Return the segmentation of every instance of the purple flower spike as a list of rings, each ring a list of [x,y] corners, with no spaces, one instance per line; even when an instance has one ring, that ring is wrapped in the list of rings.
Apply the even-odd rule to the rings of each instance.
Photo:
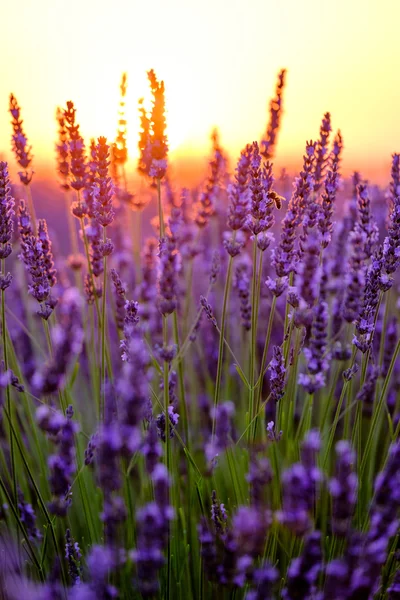
[[[391,585],[388,589],[388,600],[400,600],[400,569],[397,569],[397,571]]]
[[[196,225],[200,228],[205,228],[210,219],[215,213],[215,207],[218,189],[224,173],[226,160],[219,144],[217,132],[214,132],[213,137],[213,157],[210,163],[210,172],[207,178],[204,189],[201,193],[195,208],[196,214],[195,219]]]
[[[351,254],[349,261],[348,271],[346,285],[346,294],[344,303],[343,316],[347,322],[352,323],[358,318],[360,309],[360,303],[365,282],[365,242],[366,238],[365,233],[357,226],[350,234]]]
[[[316,465],[316,456],[320,448],[320,438],[317,431],[311,430],[302,445],[301,451],[303,464],[296,463],[284,472],[282,477],[283,491],[283,506],[282,511],[278,513],[278,519],[296,535],[301,536],[307,533],[310,529],[312,524],[310,516],[314,509],[316,490],[316,484],[321,480],[321,475],[319,470]]]
[[[82,555],[80,550],[79,545],[73,538],[71,534],[70,529],[67,529],[65,535],[65,557],[68,563],[68,570],[73,586],[80,584],[82,571],[81,562]]]
[[[270,378],[271,400],[276,403],[282,398],[285,392],[285,378],[286,370],[284,364],[284,359],[282,349],[278,346],[273,346],[273,357],[268,367],[271,373]]]
[[[81,318],[82,299],[77,288],[69,288],[64,294],[60,302],[59,311],[59,321],[53,329],[53,353],[49,360],[38,368],[35,373],[32,380],[32,385],[35,391],[36,395],[44,395],[51,394],[63,388],[65,384],[66,377],[76,355],[81,352],[83,340],[83,332]]]
[[[235,274],[234,286],[237,291],[240,301],[240,308],[241,322],[245,330],[248,331],[251,329],[251,317],[252,311],[250,297],[251,269],[249,263],[243,261],[236,267]]]
[[[32,147],[28,145],[28,141],[22,126],[23,120],[21,119],[20,110],[17,100],[13,94],[10,94],[9,108],[12,118],[11,124],[13,129],[12,142],[12,149],[15,155],[17,161],[24,171],[18,173],[22,184],[28,185],[32,179],[33,175],[33,171],[28,172],[28,168],[32,161],[32,155],[31,153]]]
[[[286,585],[282,593],[283,600],[292,600],[314,598],[319,575],[322,568],[321,534],[318,532],[314,532],[306,538],[303,553],[299,558],[293,560],[289,567],[286,581]]]
[[[351,581],[349,587],[350,597],[369,598],[374,596],[378,590],[382,567],[387,559],[389,541],[397,533],[400,521],[398,517],[400,506],[400,442],[390,445],[387,461],[384,470],[378,474],[375,480],[374,495],[370,513],[370,529],[364,536],[362,545],[360,549],[360,559],[356,567],[352,571]]]
[[[121,403],[119,410],[120,430],[120,434],[122,438],[122,443],[125,453],[129,456],[140,448],[141,442],[141,422],[151,414],[151,404],[149,400],[150,395],[149,382],[153,373],[149,367],[150,363],[148,354],[141,331],[137,329],[134,329],[130,338],[128,352],[129,356],[129,360],[125,362],[123,368],[117,387]]]
[[[265,250],[269,244],[270,238],[264,234],[273,226],[274,222],[272,211],[275,205],[276,193],[272,191],[273,178],[272,171],[272,166],[269,162],[264,165],[261,164],[261,157],[258,144],[254,141],[250,167],[249,179],[250,191],[250,211],[246,222],[246,226],[256,238],[261,232],[263,235],[260,241],[260,249]]]
[[[21,256],[30,275],[31,275],[32,283],[29,287],[29,292],[40,304],[48,299],[50,292],[50,286],[45,267],[45,260],[42,242],[34,236],[32,235],[21,242],[22,251]]]
[[[70,168],[71,175],[73,176],[73,181],[70,183],[72,188],[79,192],[81,190],[85,187],[87,172],[86,168],[85,147],[84,141],[79,131],[79,126],[76,122],[75,118],[76,112],[73,102],[69,101],[67,103],[67,107],[64,111],[64,116],[69,136]]]
[[[160,261],[158,287],[159,295],[158,306],[161,314],[166,315],[173,313],[177,306],[177,281],[178,275],[181,269],[181,258],[176,246],[176,244],[172,237],[167,235],[160,240],[159,249],[159,253]]]
[[[115,296],[116,306],[116,321],[118,329],[123,329],[124,325],[125,314],[126,294],[126,290],[125,286],[122,282],[120,277],[118,273],[115,269],[111,269],[111,278],[113,283]]]
[[[71,495],[70,490],[72,483],[72,477],[75,471],[75,442],[74,437],[79,428],[78,424],[71,419],[64,417],[61,413],[57,411],[53,414],[50,408],[43,405],[37,412],[37,418],[39,426],[45,431],[50,433],[56,446],[56,452],[49,457],[48,462],[50,473],[50,486],[52,494],[52,500],[49,505],[49,509],[51,513],[62,517],[66,516],[69,507],[71,503]]]
[[[138,528],[137,547],[131,553],[131,557],[137,568],[137,577],[139,590],[144,597],[150,597],[156,595],[159,589],[158,572],[165,562],[163,554],[169,532],[170,522],[174,517],[174,512],[169,503],[169,491],[170,481],[166,466],[158,463],[152,474],[152,479],[155,490],[155,501],[146,505],[137,512],[137,524]]]
[[[270,109],[270,117],[265,135],[261,143],[262,148],[261,153],[267,160],[273,158],[277,141],[277,136],[279,131],[282,114],[283,93],[286,79],[286,69],[282,69],[279,73],[275,92],[275,96],[270,102],[269,111]]]
[[[333,499],[332,518],[332,529],[334,534],[341,537],[346,536],[349,532],[357,498],[358,479],[354,471],[355,459],[355,454],[350,445],[345,439],[337,443],[335,449],[337,458],[336,467],[336,475],[329,481],[329,489]]]
[[[207,459],[210,462],[218,456],[218,454],[228,447],[231,443],[232,431],[232,422],[235,411],[234,403],[228,401],[217,406],[214,417],[215,419],[215,439],[207,444],[205,451]]]
[[[235,178],[235,182],[228,187],[228,195],[230,202],[228,213],[228,226],[234,231],[242,229],[248,214],[249,207],[248,180],[251,158],[253,149],[252,145],[248,144],[241,153],[236,169]]]
[[[0,259],[6,259],[11,253],[12,249],[11,242],[13,231],[14,201],[11,196],[11,192],[8,171],[8,166],[6,162],[0,160]]]
[[[42,247],[43,257],[43,262],[47,277],[50,287],[53,287],[57,281],[57,272],[54,267],[54,263],[52,251],[52,245],[49,236],[47,227],[47,223],[45,219],[39,219],[38,224],[38,238],[41,243]]]
[[[36,526],[36,515],[32,505],[25,502],[23,494],[21,490],[18,490],[18,508],[20,515],[21,522],[23,523],[29,538],[32,541],[36,539],[39,540],[42,538],[42,535]]]
[[[316,158],[314,170],[314,187],[313,185],[314,192],[318,192],[322,184],[323,179],[329,156],[327,156],[330,133],[332,131],[330,114],[328,111],[324,116],[320,128],[320,136],[316,148]]]
[[[201,295],[200,298],[200,303],[202,308],[205,313],[208,320],[212,323],[214,327],[217,327],[217,322],[213,312],[213,310],[210,304],[205,297]]]
[[[305,387],[309,394],[313,394],[319,389],[325,386],[325,375],[329,366],[329,355],[326,354],[328,331],[327,333],[328,323],[328,307],[326,302],[320,301],[314,308],[313,312],[314,314],[311,330],[311,338],[308,347],[303,350],[306,357],[308,373],[299,375],[299,383]]]
[[[255,570],[253,576],[252,581],[256,589],[249,592],[246,596],[246,600],[273,600],[274,596],[274,586],[278,579],[279,575],[277,569],[267,562],[260,568]]]
[[[393,204],[389,219],[388,232],[384,242],[384,260],[383,269],[389,276],[393,276],[400,263],[400,191],[399,186],[396,180],[392,181]],[[396,172],[396,168],[395,166],[399,161],[399,154],[393,155],[392,172]]]
[[[112,202],[114,191],[111,178],[108,173],[109,161],[109,146],[105,137],[99,137],[96,149],[96,167],[97,175],[95,179],[95,184],[93,188],[93,193],[94,201],[93,206],[94,216],[98,223],[103,227],[110,225],[114,219],[115,213]]]

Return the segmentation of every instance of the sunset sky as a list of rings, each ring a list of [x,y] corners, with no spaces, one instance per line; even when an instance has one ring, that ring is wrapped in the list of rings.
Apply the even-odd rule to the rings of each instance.
[[[123,70],[128,72],[127,113],[131,156],[136,155],[138,124],[137,99],[148,94],[146,71],[153,67],[166,86],[168,133],[173,157],[205,156],[208,150],[210,129],[219,126],[222,142],[233,158],[246,143],[259,138],[266,124],[268,100],[273,93],[277,72],[282,66],[288,69],[284,119],[278,147],[277,163],[294,168],[300,165],[305,139],[316,138],[323,113],[328,110],[332,113],[333,128],[341,128],[345,143],[344,168],[347,173],[356,168],[380,182],[389,176],[391,152],[400,150],[400,53],[398,45],[400,3],[392,0],[249,0],[154,0],[150,2],[134,0],[68,0],[21,0],[3,3],[2,11],[0,101],[0,154],[9,155],[10,135],[8,96],[12,90],[22,107],[25,128],[38,163],[53,159],[55,134],[55,107],[73,99],[84,136],[115,135],[120,77]]]

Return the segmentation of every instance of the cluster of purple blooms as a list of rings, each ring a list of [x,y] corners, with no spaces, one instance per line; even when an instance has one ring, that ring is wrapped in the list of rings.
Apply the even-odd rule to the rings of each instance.
[[[51,219],[36,218],[31,196],[32,158],[16,98],[11,95],[12,141],[26,200],[13,201],[7,163],[0,162],[0,267],[2,358],[0,381],[0,550],[19,544],[18,553],[11,552],[0,568],[0,588],[10,600],[23,592],[29,597],[77,600],[178,597],[308,600],[359,600],[400,598],[400,360],[399,323],[400,209],[400,154],[393,154],[390,184],[385,194],[355,173],[351,183],[341,177],[342,135],[333,133],[331,113],[324,114],[316,141],[306,141],[302,167],[290,191],[287,173],[277,174],[273,161],[281,121],[286,70],[280,72],[263,140],[245,145],[232,176],[217,131],[212,134],[212,153],[208,171],[199,189],[175,191],[168,162],[164,85],[151,70],[148,75],[153,101],[150,112],[140,103],[139,174],[147,176],[159,210],[152,237],[142,239],[140,211],[148,202],[129,193],[124,169],[127,162],[125,107],[126,75],[122,82],[118,134],[114,143],[103,137],[84,143],[72,101],[58,111],[57,168],[69,210],[72,255],[65,261],[51,230]]]

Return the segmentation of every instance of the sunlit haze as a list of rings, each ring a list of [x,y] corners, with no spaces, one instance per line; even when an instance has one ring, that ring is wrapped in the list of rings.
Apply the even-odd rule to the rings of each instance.
[[[325,111],[331,111],[334,130],[340,127],[344,140],[344,173],[357,168],[373,179],[382,181],[388,178],[391,152],[400,149],[400,122],[397,116],[400,104],[398,33],[400,4],[392,1],[339,0],[334,3],[323,0],[240,1],[208,0],[155,0],[151,2],[116,0],[112,4],[91,0],[22,0],[5,3],[2,9],[2,72],[0,80],[0,154],[11,158],[8,98],[10,91],[15,94],[22,108],[25,128],[37,162],[54,159],[55,107],[73,99],[84,137],[104,135],[111,139],[115,136],[120,78],[123,71],[128,73],[127,114],[130,158],[136,157],[139,122],[136,101],[149,93],[145,72],[152,67],[166,85],[168,135],[173,159],[207,155],[211,128],[218,125],[222,143],[233,159],[246,143],[259,138],[266,124],[268,101],[273,93],[278,70],[284,66],[288,71],[284,103],[284,115],[278,145],[277,164],[298,168],[306,139],[317,137],[320,120]]]

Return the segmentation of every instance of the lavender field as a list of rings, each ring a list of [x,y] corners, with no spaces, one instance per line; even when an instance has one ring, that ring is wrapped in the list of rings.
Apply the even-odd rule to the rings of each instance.
[[[141,190],[132,186],[127,162],[126,75],[122,76],[116,138],[84,140],[80,132],[79,98],[57,109],[58,133],[55,176],[62,191],[63,205],[58,207],[60,239],[53,239],[45,219],[36,217],[39,188],[34,190],[34,159],[19,100],[10,95],[13,169],[17,162],[20,178],[10,182],[8,162],[0,162],[1,353],[0,396],[0,599],[81,600],[142,599],[355,600],[400,599],[400,335],[400,154],[393,154],[385,188],[372,185],[357,171],[350,179],[341,176],[342,135],[332,130],[330,113],[315,116],[316,141],[306,141],[301,171],[293,176],[273,166],[282,121],[287,72],[283,69],[278,76],[262,140],[249,142],[231,165],[217,130],[212,133],[209,166],[200,187],[185,189],[170,175],[164,83],[151,71],[147,72],[153,103],[139,102],[141,129],[139,135]],[[158,208],[153,219],[146,210],[149,200]]]

